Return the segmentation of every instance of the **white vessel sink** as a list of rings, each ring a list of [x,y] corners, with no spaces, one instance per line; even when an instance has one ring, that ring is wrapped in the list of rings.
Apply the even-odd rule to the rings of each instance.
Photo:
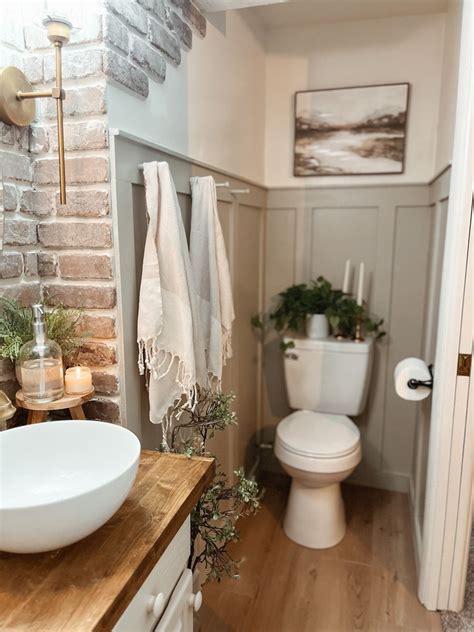
[[[124,428],[103,421],[51,421],[0,432],[0,550],[15,553],[35,553],[57,549],[82,539],[102,526],[120,507],[128,494],[136,476],[140,454],[140,443],[134,434]]]

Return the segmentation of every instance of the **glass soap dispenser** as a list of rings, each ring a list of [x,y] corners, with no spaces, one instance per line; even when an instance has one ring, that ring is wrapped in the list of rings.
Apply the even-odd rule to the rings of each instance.
[[[33,403],[47,403],[61,398],[64,393],[63,364],[61,348],[56,342],[47,338],[47,330],[44,315],[44,307],[40,304],[33,304],[32,308],[33,316],[33,339],[22,346],[19,355],[19,361],[23,393],[25,401]]]

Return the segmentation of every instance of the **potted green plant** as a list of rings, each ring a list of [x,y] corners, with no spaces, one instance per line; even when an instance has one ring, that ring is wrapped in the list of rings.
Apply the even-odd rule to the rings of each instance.
[[[321,276],[309,283],[293,285],[279,295],[279,303],[277,307],[270,315],[270,319],[279,333],[283,333],[288,330],[298,332],[305,330],[308,337],[313,339],[324,338],[329,335],[329,325],[326,314],[343,292],[334,289],[329,281]]]
[[[365,305],[358,305],[356,300],[352,296],[332,287],[331,283],[321,276],[316,281],[291,286],[278,295],[279,302],[276,308],[267,315],[262,316],[258,315],[251,319],[251,325],[265,336],[268,325],[272,326],[281,336],[287,332],[302,333],[305,329],[307,337],[316,338],[326,337],[330,334],[336,337],[355,338],[357,326],[367,334],[380,338],[386,334],[381,328],[384,319],[379,319],[369,313]],[[283,352],[292,345],[283,341],[280,346]]]
[[[21,346],[33,338],[32,321],[32,313],[30,307],[23,307],[17,301],[4,297],[0,297],[0,358],[8,359],[15,363],[18,357]],[[63,357],[66,361],[72,357],[76,351],[84,342],[84,337],[78,333],[77,327],[82,311],[66,309],[62,306],[57,306],[45,314],[45,319],[48,332],[48,337],[58,343],[61,348]],[[20,384],[19,371],[16,371],[17,379]]]

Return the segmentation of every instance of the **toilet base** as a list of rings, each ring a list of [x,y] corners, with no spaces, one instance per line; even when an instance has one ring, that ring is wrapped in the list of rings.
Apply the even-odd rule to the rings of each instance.
[[[346,528],[345,514],[340,484],[336,483],[321,487],[309,487],[293,477],[284,522],[284,531],[289,538],[300,545],[316,549],[323,549],[332,547],[339,543],[344,537]]]

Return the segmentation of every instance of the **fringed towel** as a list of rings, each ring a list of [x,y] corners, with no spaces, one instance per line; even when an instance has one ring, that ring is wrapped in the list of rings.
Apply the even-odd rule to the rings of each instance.
[[[198,297],[200,314],[206,352],[207,371],[213,386],[220,386],[223,366],[228,358],[232,356],[231,337],[232,323],[235,317],[229,268],[221,226],[218,215],[216,189],[215,182],[212,176],[191,178],[192,202],[190,246],[190,255]]]
[[[196,384],[207,387],[203,336],[199,320],[199,312],[188,247],[177,195],[168,164],[164,162],[144,164],[147,211],[149,222],[145,246],[140,294],[137,333],[139,349],[139,372],[149,371],[150,420],[154,423],[165,422],[163,433],[165,447],[171,422],[170,407],[185,394],[192,403],[196,395]]]

